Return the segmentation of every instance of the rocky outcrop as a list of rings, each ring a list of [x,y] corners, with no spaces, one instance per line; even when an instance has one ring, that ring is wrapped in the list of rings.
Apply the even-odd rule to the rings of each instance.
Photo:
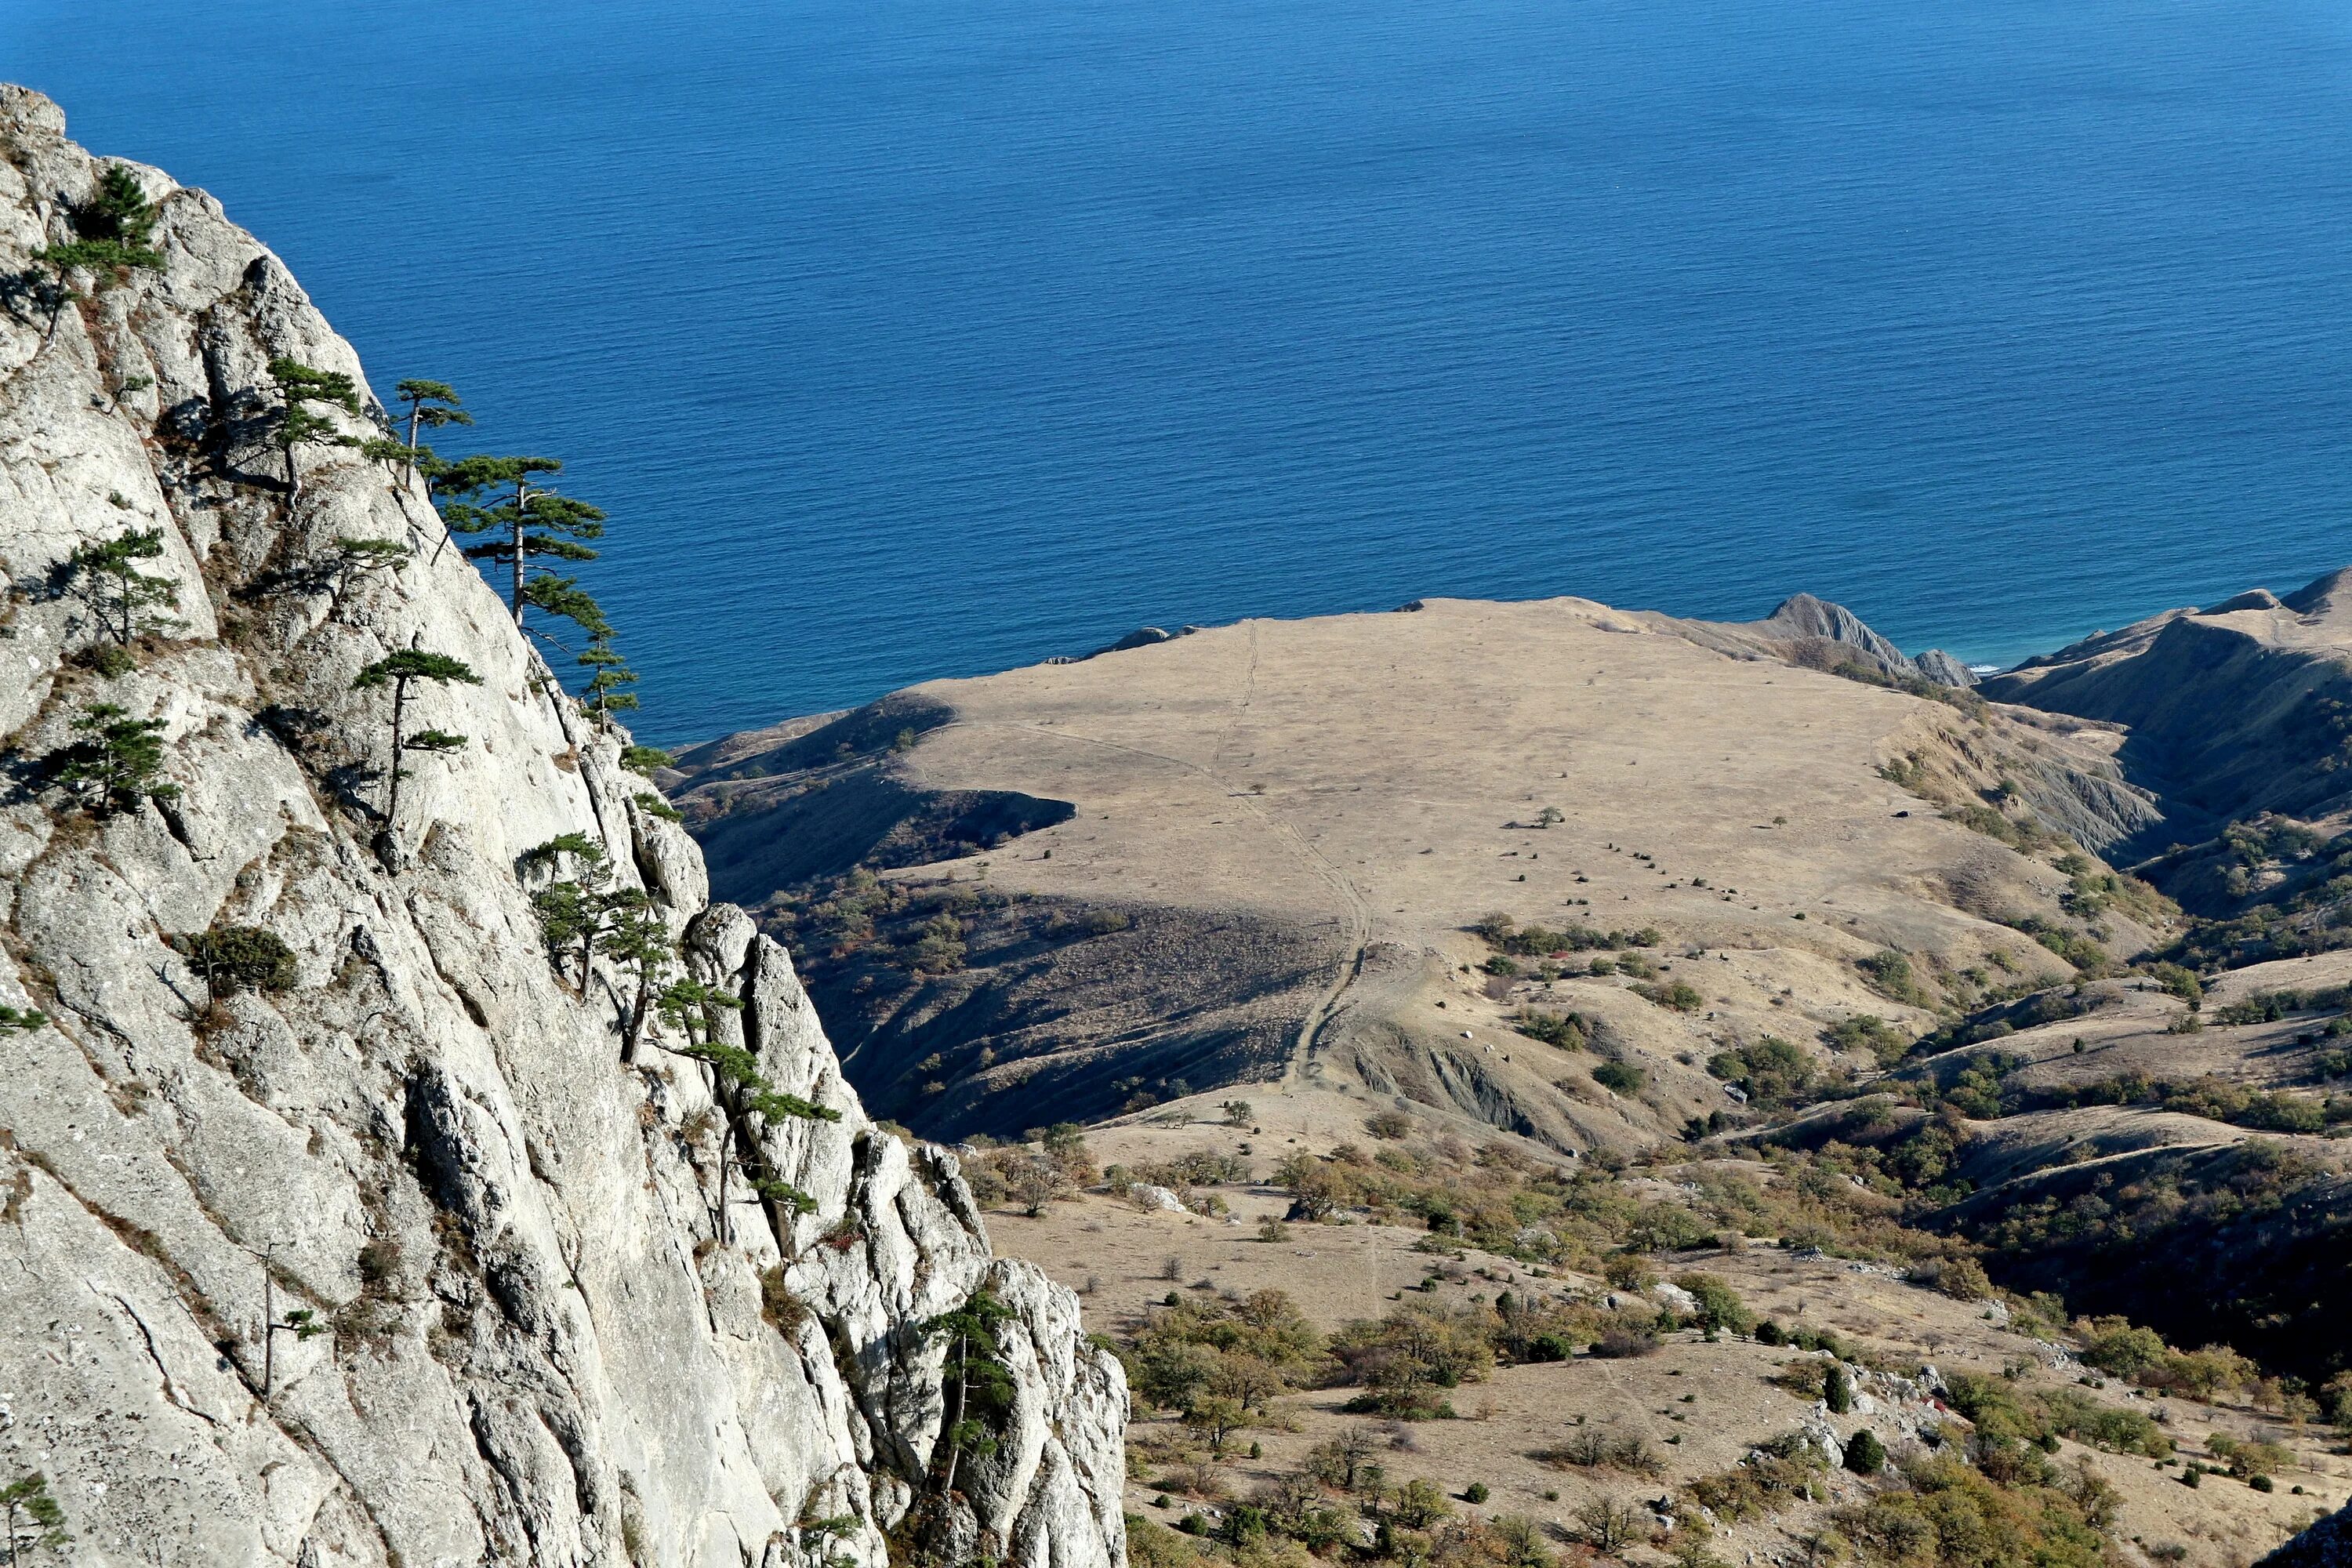
[[[1761,626],[1790,637],[1833,642],[1864,652],[1889,668],[1908,668],[1909,662],[1897,648],[1844,606],[1821,600],[1810,594],[1799,593],[1779,605]]]
[[[1951,655],[1939,648],[1930,648],[1915,657],[1913,663],[1917,671],[1923,678],[1938,684],[1958,688],[1969,687],[1976,684],[1976,678],[1967,666]]]
[[[347,447],[303,447],[298,496],[264,437],[274,356],[361,378],[361,367],[278,261],[203,195],[143,168],[163,268],[70,279],[81,300],[55,294],[32,253],[66,238],[101,172],[44,98],[0,92],[0,548],[15,591],[0,637],[10,794],[0,807],[0,1481],[38,1470],[67,1512],[73,1563],[778,1565],[993,1557],[1043,1568],[1121,1565],[1122,1375],[1080,1332],[1076,1299],[1027,1266],[995,1258],[952,1156],[872,1124],[846,1083],[786,952],[709,895],[699,853],[620,762],[625,735],[589,724],[442,530],[421,492]],[[726,1157],[709,1071],[667,1025],[625,1066],[621,1027],[637,977],[607,959],[580,985],[550,965],[531,908],[526,850],[566,833],[597,840],[677,942],[683,971],[742,1000],[713,1026],[773,1083],[838,1119],[738,1119],[771,1183],[759,1197]],[[999,1335],[1015,1397],[946,1490],[940,1343],[925,1324],[987,1290],[1012,1310]],[[454,755],[410,754],[396,821],[382,819],[389,695],[353,685],[361,668],[412,647],[464,660],[479,683],[417,684],[410,721],[467,737]],[[170,794],[95,810],[57,766],[108,712],[152,723]],[[158,625],[110,657],[74,552],[152,529],[161,551],[137,566],[171,585]],[[237,982],[185,933],[264,931],[283,952]],[[396,543],[396,563],[366,565],[345,544]]]
[[[1137,629],[1086,657],[1091,658],[1148,647],[1169,640],[1172,635],[1161,627],[1147,626]]]
[[[1643,617],[1658,626],[1733,657],[1774,658],[1799,665],[1848,673],[1858,671],[1883,683],[1924,680],[1958,689],[1973,685],[1976,678],[1956,658],[1940,649],[1929,649],[1914,658],[1905,656],[1897,647],[1846,607],[1801,592],[1784,600],[1762,620],[1741,623],[1688,620],[1651,613]]]
[[[2346,1510],[2320,1521],[2260,1561],[2256,1568],[2352,1568],[2352,1510]]]

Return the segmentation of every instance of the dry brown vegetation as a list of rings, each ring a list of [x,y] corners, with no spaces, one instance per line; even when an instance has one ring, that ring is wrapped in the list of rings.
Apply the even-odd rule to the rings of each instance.
[[[1258,1177],[1216,1184],[1228,1215],[1148,1211],[1098,1188],[996,1225],[997,1239],[1087,1289],[1090,1315],[1116,1331],[1138,1399],[1129,1498],[1138,1561],[1563,1562],[1588,1556],[1738,1562],[1746,1552],[1839,1553],[1885,1564],[2100,1563],[2140,1540],[2215,1563],[2254,1555],[2346,1486],[2326,1466],[2325,1418],[2212,1352],[2184,1353],[2127,1322],[2066,1324],[2056,1302],[2009,1300],[2007,1325],[1988,1321],[1967,1252],[1916,1230],[1817,1155],[1559,1163],[1507,1139],[1477,1144],[1417,1127],[1394,1139],[1354,1142],[1366,1118],[1261,1096],[1247,1127],[1118,1128],[1093,1133],[1094,1157],[1122,1168]],[[1330,1142],[1269,1160],[1239,1152],[1304,1109]],[[1830,1463],[1807,1431],[1879,1439],[1887,1468],[1866,1476]],[[1922,1412],[1902,1394],[1928,1363],[1941,1368],[1944,1409]],[[1298,1190],[1322,1194],[1318,1219],[1298,1211]],[[2053,1343],[2075,1345],[2078,1366],[2053,1359]]]

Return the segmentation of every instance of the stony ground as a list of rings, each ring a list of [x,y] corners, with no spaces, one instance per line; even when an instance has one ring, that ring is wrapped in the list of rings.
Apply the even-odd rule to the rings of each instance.
[[[1523,1514],[1572,1530],[1573,1510],[1601,1489],[1635,1502],[1662,1497],[1685,1479],[1733,1467],[1752,1447],[1820,1417],[1818,1408],[1767,1380],[1798,1352],[1737,1340],[1711,1344],[1686,1331],[1647,1358],[1501,1367],[1490,1381],[1453,1391],[1457,1420],[1378,1424],[1390,1479],[1429,1479],[1456,1497],[1475,1479],[1492,1489],[1482,1512]],[[1169,1294],[1285,1289],[1321,1330],[1383,1312],[1435,1274],[1435,1301],[1490,1300],[1500,1290],[1606,1289],[1595,1279],[1538,1273],[1524,1264],[1451,1243],[1433,1253],[1426,1232],[1380,1225],[1291,1223],[1280,1240],[1260,1239],[1261,1222],[1283,1215],[1289,1198],[1270,1185],[1216,1188],[1230,1212],[1222,1217],[1150,1209],[1096,1193],[1052,1205],[1035,1219],[1006,1208],[987,1216],[992,1242],[1080,1291],[1090,1328],[1118,1335]],[[2063,1444],[2062,1463],[2084,1456],[2123,1494],[2117,1540],[2150,1549],[2181,1545],[2189,1563],[2223,1568],[2250,1562],[2352,1493],[2352,1464],[2317,1428],[2296,1435],[2252,1408],[2148,1397],[2111,1384],[2099,1395],[2157,1414],[2183,1452],[2200,1452],[2209,1431],[2284,1440],[2299,1461],[2268,1496],[2216,1475],[2193,1491],[2151,1460]],[[1690,1254],[1685,1264],[1727,1278],[1757,1311],[1787,1325],[1832,1329],[1862,1344],[1957,1373],[2021,1368],[2030,1384],[2074,1384],[2084,1374],[2052,1346],[2005,1327],[1999,1312],[1905,1282],[1887,1268],[1793,1254],[1761,1243],[1740,1252]],[[1254,1094],[1248,1126],[1211,1125],[1216,1107],[1202,1102],[1189,1123],[1180,1109],[1098,1131],[1089,1141],[1098,1159],[1140,1164],[1198,1150],[1246,1155],[1263,1171],[1285,1152],[1360,1138],[1361,1101],[1312,1090]],[[1236,1497],[1297,1462],[1314,1444],[1363,1420],[1340,1409],[1356,1390],[1333,1387],[1287,1397],[1283,1429],[1248,1432],[1221,1475]],[[1648,1440],[1668,1467],[1655,1479],[1565,1472],[1530,1458],[1582,1422]],[[1152,1459],[1129,1489],[1129,1510],[1171,1522],[1198,1505],[1165,1483],[1190,1436],[1173,1420],[1138,1418],[1129,1442]],[[1715,1548],[1736,1563],[1801,1560],[1801,1538],[1831,1507],[1863,1496],[1861,1482],[1838,1473],[1832,1504],[1727,1531]],[[1845,1433],[1864,1422],[1861,1415],[1831,1419]],[[1237,1457],[1252,1440],[1262,1447],[1256,1459]],[[1888,1412],[1872,1422],[1891,1435]]]

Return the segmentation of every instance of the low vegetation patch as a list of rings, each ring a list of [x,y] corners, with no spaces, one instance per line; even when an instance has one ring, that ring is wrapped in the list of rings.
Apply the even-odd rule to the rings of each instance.
[[[1570,954],[1602,950],[1622,951],[1658,947],[1664,938],[1654,926],[1630,931],[1603,931],[1577,924],[1554,930],[1537,925],[1521,926],[1508,914],[1494,913],[1485,917],[1472,929],[1495,952],[1520,957],[1564,958]]]
[[[2006,1094],[2003,1104],[2011,1111],[2087,1105],[2146,1106],[2260,1131],[2314,1134],[2352,1121],[2352,1094],[2320,1096],[2257,1089],[2209,1075],[2184,1081],[2154,1079],[2143,1073],[2130,1072],[2092,1082],[2039,1087]]]
[[[1517,1033],[1562,1050],[1584,1050],[1591,1047],[1594,1032],[1593,1027],[1580,1013],[1556,1014],[1523,1007],[1512,1019],[1513,1026]]]
[[[1783,1110],[1811,1102],[1817,1096],[1815,1064],[1802,1049],[1786,1039],[1768,1036],[1751,1045],[1731,1047],[1713,1056],[1706,1064],[1710,1075],[1741,1089],[1752,1108],[1762,1112]]]

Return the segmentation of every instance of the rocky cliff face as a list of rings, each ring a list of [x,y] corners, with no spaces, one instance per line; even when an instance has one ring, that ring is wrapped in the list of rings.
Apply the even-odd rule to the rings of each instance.
[[[259,437],[273,355],[360,377],[360,365],[280,264],[205,195],[141,168],[164,267],[74,281],[85,298],[50,312],[31,253],[63,239],[102,170],[37,94],[0,88],[0,544],[14,590],[0,640],[10,791],[0,812],[0,1003],[47,1021],[0,1032],[0,1479],[39,1470],[66,1511],[75,1563],[881,1565],[891,1555],[1088,1568],[1123,1564],[1120,1371],[1081,1335],[1076,1300],[1024,1265],[994,1258],[952,1158],[872,1125],[847,1086],[785,952],[708,894],[700,855],[565,697],[415,490],[349,449],[305,447],[298,501]],[[717,1026],[777,1085],[840,1116],[745,1125],[768,1169],[814,1198],[813,1213],[736,1194],[721,1238],[720,1128],[708,1068],[656,1040],[624,1066],[619,1021],[631,981],[604,963],[583,988],[551,967],[530,904],[525,850],[569,832],[601,841],[679,942],[686,971],[743,999]],[[964,1444],[950,1494],[940,1339],[924,1325],[986,1289],[1013,1310],[999,1333],[1013,1394],[984,1456]],[[135,643],[136,668],[101,674],[103,632],[67,562],[77,548],[156,528],[173,623]],[[97,704],[162,723],[163,774],[179,793],[109,813],[77,808],[51,765]],[[469,737],[455,755],[413,757],[394,823],[379,819],[390,696],[352,686],[362,667],[412,646],[463,658],[481,684],[418,687],[411,721]],[[221,994],[167,937],[230,926],[266,930],[291,950],[290,984]],[[403,544],[398,566],[354,565],[339,540]]]
[[[2340,1511],[2316,1523],[2261,1561],[2256,1568],[2346,1568],[2352,1563],[2352,1510]]]

